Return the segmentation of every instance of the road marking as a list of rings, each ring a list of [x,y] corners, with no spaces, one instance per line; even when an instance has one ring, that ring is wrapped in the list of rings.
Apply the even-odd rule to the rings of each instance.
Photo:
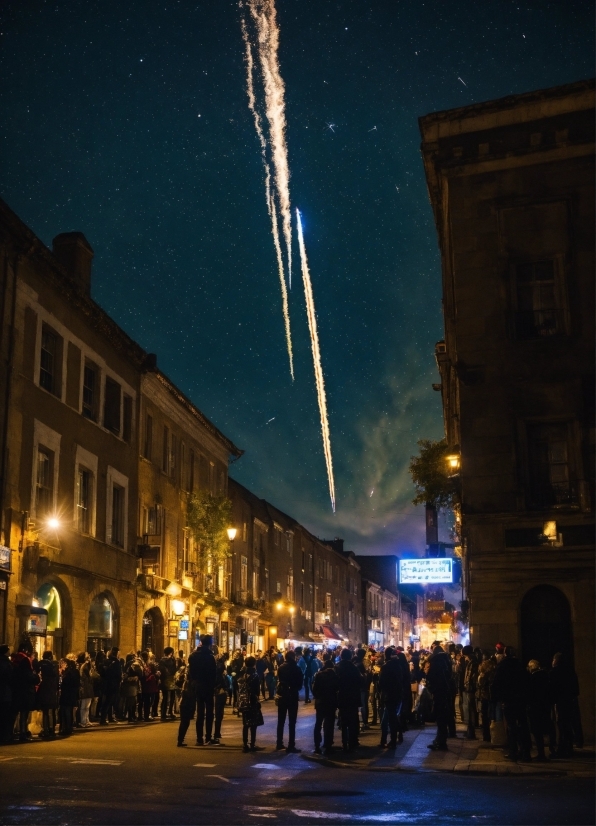
[[[210,768],[216,767],[217,764],[205,763],[204,763],[198,763],[193,765],[195,766],[193,767]]]
[[[280,766],[276,764],[260,763],[259,764],[255,764],[250,767],[257,769],[280,770],[281,768]]]
[[[4,762],[8,761],[16,759],[14,758],[16,757],[1,756],[0,758],[0,762]]]
[[[214,774],[208,774],[210,775],[206,775],[206,777],[214,777],[219,779],[227,783],[234,784],[238,785],[237,781],[232,780],[223,776]]]
[[[71,759],[69,763],[74,764],[102,765],[112,765],[117,766],[121,765],[124,761],[118,761],[99,759],[89,759],[82,758],[78,759]]]

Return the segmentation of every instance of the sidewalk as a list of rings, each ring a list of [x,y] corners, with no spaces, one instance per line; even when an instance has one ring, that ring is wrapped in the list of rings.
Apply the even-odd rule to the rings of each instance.
[[[594,777],[595,752],[587,749],[578,750],[571,760],[549,760],[545,763],[513,763],[506,760],[504,751],[480,740],[469,741],[462,738],[466,727],[458,723],[457,739],[448,739],[448,752],[436,752],[426,748],[434,739],[437,727],[429,725],[422,729],[414,729],[404,733],[404,742],[394,751],[379,748],[380,725],[360,734],[361,747],[354,753],[344,753],[337,744],[341,743],[340,732],[336,729],[336,750],[329,758],[309,753],[303,753],[303,758],[330,767],[386,772],[450,772],[473,775],[514,775]]]

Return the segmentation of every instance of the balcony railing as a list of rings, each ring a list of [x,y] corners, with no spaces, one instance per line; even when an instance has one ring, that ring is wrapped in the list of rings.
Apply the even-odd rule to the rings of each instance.
[[[260,598],[256,598],[249,592],[245,590],[239,590],[231,594],[231,601],[238,605],[244,606],[256,610],[261,610],[265,605],[265,600]]]
[[[561,483],[552,483],[545,485],[538,485],[532,486],[530,493],[530,499],[531,505],[535,508],[554,508],[579,507],[579,492],[577,483],[573,482],[563,482]]]
[[[517,311],[514,316],[515,330],[516,339],[532,339],[565,335],[564,315],[563,311],[556,309],[543,309],[541,310],[525,310]]]

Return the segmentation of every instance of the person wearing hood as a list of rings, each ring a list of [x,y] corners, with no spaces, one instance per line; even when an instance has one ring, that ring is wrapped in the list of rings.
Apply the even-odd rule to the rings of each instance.
[[[383,712],[381,723],[381,737],[380,746],[384,748],[395,749],[398,744],[403,742],[403,735],[400,723],[400,714],[404,693],[402,667],[394,649],[388,647],[385,651],[385,662],[381,669],[379,679],[379,690],[382,696]],[[388,734],[391,740],[387,743]]]
[[[9,655],[10,649],[8,645],[0,645],[0,744],[6,744],[12,741],[12,722],[13,718],[11,709],[12,705],[12,698],[13,670]]]

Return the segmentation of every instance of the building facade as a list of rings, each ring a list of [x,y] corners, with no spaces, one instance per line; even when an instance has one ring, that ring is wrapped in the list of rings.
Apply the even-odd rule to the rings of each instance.
[[[4,203],[0,202],[0,240],[2,263],[1,349],[2,443],[0,495],[1,499],[0,637],[14,643],[29,632],[40,649],[49,647],[60,657],[68,652],[117,645],[131,648],[134,643],[136,550],[137,454],[137,410],[140,370],[146,355],[90,298],[92,250],[82,233],[67,233],[56,237],[50,252]]]
[[[581,687],[580,701],[585,727],[594,736],[594,420],[594,81],[587,81],[424,116],[420,121],[424,165],[442,253],[445,340],[437,344],[436,356],[440,374],[446,436],[451,453],[460,454],[461,509],[465,584],[469,602],[471,642],[492,649],[498,639],[515,646],[525,662],[535,657],[548,667],[556,650],[573,656]]]

